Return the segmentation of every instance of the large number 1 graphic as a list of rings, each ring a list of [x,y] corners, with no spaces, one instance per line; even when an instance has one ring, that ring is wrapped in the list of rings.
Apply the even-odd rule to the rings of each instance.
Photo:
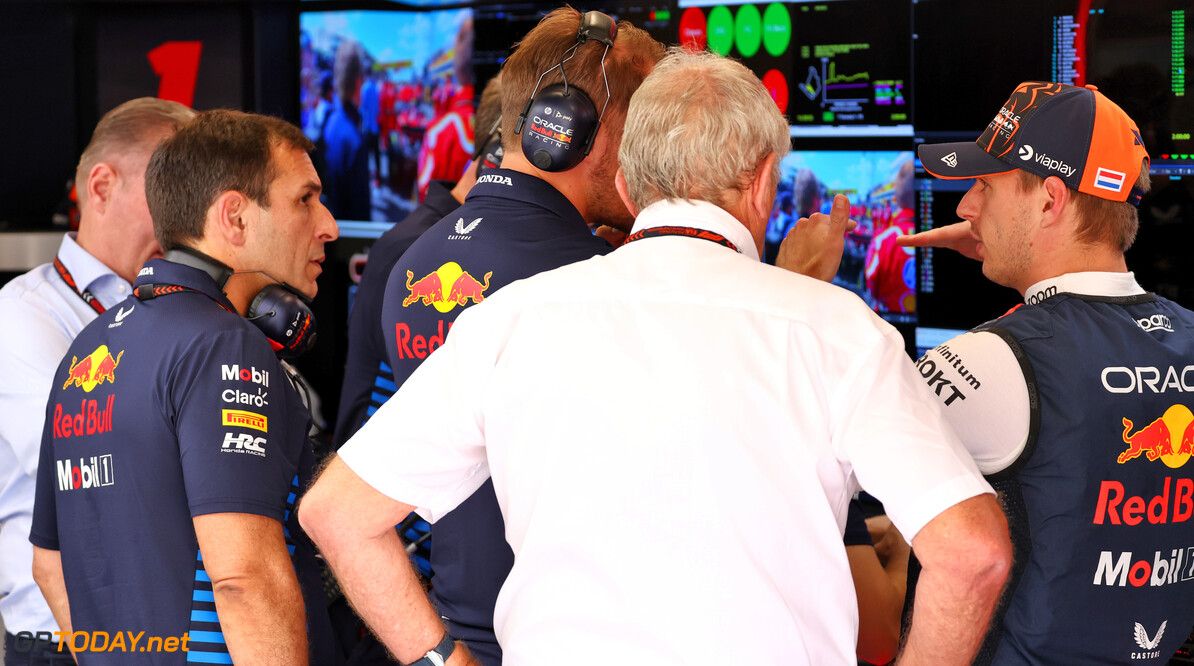
[[[147,57],[159,81],[158,98],[175,101],[189,107],[193,105],[197,76],[202,48],[202,41],[172,41],[164,43],[148,52]]]

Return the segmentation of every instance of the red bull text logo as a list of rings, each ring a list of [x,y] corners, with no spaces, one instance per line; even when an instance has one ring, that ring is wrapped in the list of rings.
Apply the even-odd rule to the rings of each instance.
[[[73,356],[66,380],[62,387],[64,390],[72,385],[83,388],[85,392],[90,392],[104,380],[114,384],[114,370],[118,365],[123,354],[123,349],[114,357],[110,354],[107,345],[101,345],[94,352],[80,360],[77,356]]]
[[[1113,525],[1138,525],[1147,520],[1151,524],[1179,523],[1189,520],[1194,514],[1194,479],[1177,477],[1175,485],[1172,477],[1165,477],[1162,493],[1148,499],[1141,496],[1127,496],[1124,486],[1120,481],[1102,481],[1095,513],[1092,524],[1102,525],[1105,521]],[[1173,490],[1171,503],[1171,486]]]
[[[58,481],[58,490],[65,491],[94,488],[114,485],[112,455],[91,456],[89,460],[80,457],[76,466],[70,459],[55,461]]]
[[[432,273],[415,281],[413,272],[408,270],[406,286],[410,293],[401,304],[406,307],[422,299],[423,305],[432,305],[441,313],[448,312],[458,305],[463,306],[470,300],[477,304],[484,300],[484,292],[488,289],[492,271],[486,273],[482,282],[478,281],[465,271],[455,262],[447,262]]]
[[[1168,555],[1156,550],[1151,561],[1146,558],[1132,562],[1133,552],[1122,552],[1117,555],[1110,551],[1101,551],[1093,582],[1097,586],[1116,586],[1125,587],[1129,583],[1136,588],[1146,585],[1156,587],[1194,579],[1194,547],[1172,549]]]
[[[400,359],[409,359],[413,358],[424,359],[437,348],[443,344],[445,335],[444,320],[439,320],[436,334],[428,337],[420,335],[412,335],[409,325],[400,322],[396,324],[396,342]],[[447,331],[451,329],[453,322],[448,322]]]
[[[222,425],[229,426],[238,426],[255,429],[264,432],[268,432],[267,427],[267,417],[263,415],[251,412],[239,410],[232,410],[224,409],[222,412]]]
[[[1117,463],[1124,464],[1143,455],[1150,461],[1160,461],[1170,468],[1179,468],[1186,464],[1194,450],[1194,416],[1188,408],[1180,404],[1175,404],[1167,409],[1161,418],[1157,419],[1133,434],[1129,434],[1133,426],[1133,422],[1127,418],[1121,419],[1124,426],[1122,438],[1128,448],[1118,455]],[[1179,442],[1175,451],[1174,442],[1175,438]]]
[[[54,437],[62,439],[77,436],[82,436],[106,433],[112,431],[112,416],[115,395],[109,395],[106,399],[105,407],[101,410],[98,401],[85,399],[80,402],[80,408],[78,412],[70,413],[64,412],[62,403],[56,404],[52,418],[52,431]]]

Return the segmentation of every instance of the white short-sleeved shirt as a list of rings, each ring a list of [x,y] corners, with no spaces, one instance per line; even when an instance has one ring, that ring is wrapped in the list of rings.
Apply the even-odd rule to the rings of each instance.
[[[1027,444],[1030,428],[1030,406],[1028,390],[1022,367],[1005,340],[995,333],[980,330],[964,333],[927,352],[917,363],[917,368],[944,405],[946,417],[984,474],[994,474],[1007,468],[1017,460]],[[1025,303],[1033,304],[1059,293],[1109,297],[1132,296],[1146,293],[1130,272],[1082,272],[1065,274],[1036,283],[1025,292]]]
[[[670,236],[635,240],[614,252],[514,283],[463,314],[444,343],[343,449],[340,457],[365,481],[433,521],[456,506],[491,475],[516,561],[498,600],[494,623],[508,664],[606,664],[620,660],[643,663],[855,664],[857,604],[842,540],[848,502],[860,485],[881,498],[898,528],[910,539],[933,517],[959,501],[991,491],[949,428],[906,355],[900,335],[845,290],[760,263],[750,233],[730,215],[712,205],[661,202],[642,210],[634,230],[674,224],[714,231],[741,248],[742,254],[703,239]]]
[[[47,399],[54,373],[73,339],[98,314],[60,277],[51,262],[17,277],[0,288],[0,364],[0,614],[9,633],[58,630],[57,625],[32,576],[32,548],[28,540],[34,500],[35,478]],[[106,309],[128,297],[131,285],[77,244],[72,233],[65,234],[57,255],[81,289],[90,292]]]

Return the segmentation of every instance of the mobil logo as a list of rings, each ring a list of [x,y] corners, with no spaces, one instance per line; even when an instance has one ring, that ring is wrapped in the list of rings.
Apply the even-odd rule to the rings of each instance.
[[[55,460],[59,491],[65,491],[95,488],[114,485],[113,465],[112,454],[107,454],[86,458],[80,457],[76,465],[71,459]]]
[[[123,354],[123,349],[114,358],[106,345],[101,345],[89,355],[81,359],[76,356],[72,356],[72,360],[62,390],[72,386],[83,388],[84,392],[90,392],[103,382],[114,383],[115,379],[114,372],[120,361]]]
[[[269,387],[269,371],[265,370],[259,370],[252,366],[243,368],[237,364],[221,364],[221,381],[240,381],[251,382],[267,388]]]
[[[1162,416],[1132,433],[1134,425],[1130,419],[1122,418],[1124,429],[1122,438],[1127,447],[1116,459],[1120,465],[1144,456],[1149,461],[1159,461],[1171,468],[1179,468],[1186,464],[1194,451],[1194,416],[1189,408],[1181,404],[1174,404],[1167,409]]]
[[[492,271],[485,273],[483,281],[479,281],[462,269],[458,263],[450,261],[445,263],[433,272],[415,281],[414,273],[408,269],[406,285],[409,293],[402,303],[405,308],[421,300],[423,305],[431,305],[442,313],[447,313],[457,306],[464,306],[470,301],[478,303],[484,300],[484,293],[489,287]]]

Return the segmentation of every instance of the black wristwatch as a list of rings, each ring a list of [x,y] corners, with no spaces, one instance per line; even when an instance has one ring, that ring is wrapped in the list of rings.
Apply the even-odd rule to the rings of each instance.
[[[440,641],[433,649],[428,651],[422,658],[407,666],[444,666],[444,665],[454,650],[455,641],[446,630],[443,637]]]

